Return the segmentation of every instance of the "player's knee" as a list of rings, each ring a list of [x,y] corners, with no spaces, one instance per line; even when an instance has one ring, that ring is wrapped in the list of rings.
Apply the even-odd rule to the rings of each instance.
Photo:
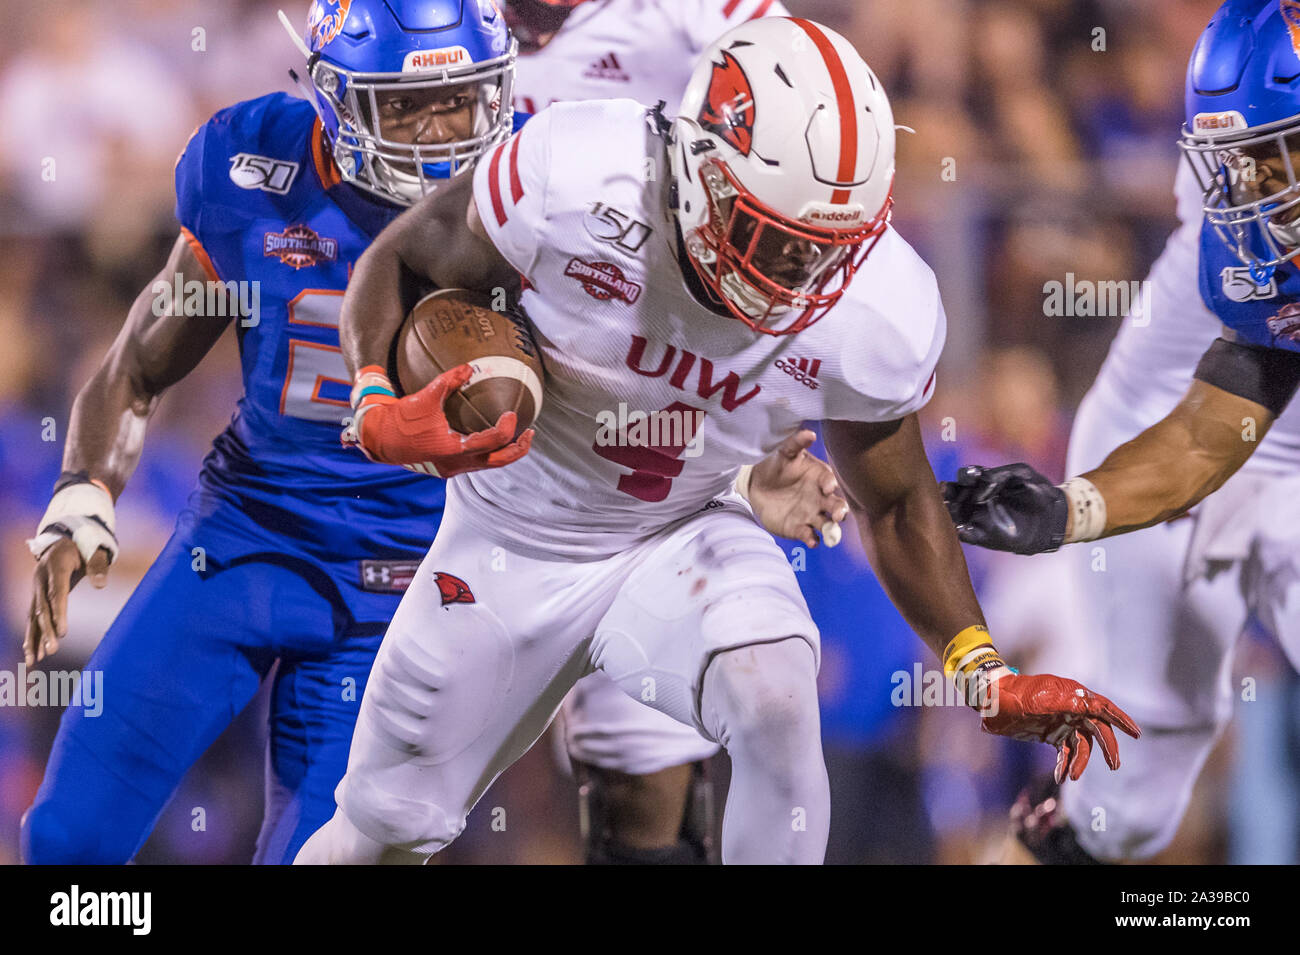
[[[718,654],[707,670],[702,707],[717,737],[736,758],[737,753],[761,756],[766,762],[795,764],[814,753],[820,758],[819,724],[815,664],[811,648],[800,638],[794,637],[774,643],[741,647]]]
[[[129,862],[134,847],[115,837],[110,828],[93,813],[62,807],[50,800],[39,799],[22,817],[20,835],[20,852],[24,863],[35,865],[119,865]]]

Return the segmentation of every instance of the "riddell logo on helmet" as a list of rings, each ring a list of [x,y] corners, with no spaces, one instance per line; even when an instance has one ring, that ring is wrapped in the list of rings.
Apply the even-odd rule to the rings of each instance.
[[[470,62],[471,56],[462,45],[434,50],[411,51],[405,57],[402,68],[402,72],[418,72],[428,70],[433,70]]]
[[[1199,113],[1194,116],[1193,121],[1194,131],[1234,130],[1248,128],[1244,116],[1238,111],[1232,110],[1215,113]]]
[[[810,223],[826,223],[837,225],[860,224],[865,218],[865,210],[860,207],[851,208],[818,204],[807,208],[801,218]]]
[[[750,154],[753,143],[753,133],[756,111],[752,87],[741,65],[728,51],[722,51],[722,63],[714,63],[707,94],[698,119],[702,128],[717,135],[745,156]]]

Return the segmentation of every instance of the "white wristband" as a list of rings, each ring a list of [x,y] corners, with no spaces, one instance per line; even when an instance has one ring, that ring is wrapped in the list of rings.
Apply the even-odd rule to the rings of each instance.
[[[1105,531],[1107,519],[1107,511],[1104,498],[1095,486],[1085,478],[1076,476],[1065,482],[1060,488],[1065,494],[1071,518],[1071,527],[1063,543],[1069,543],[1094,540],[1100,537]]]
[[[87,564],[100,547],[108,552],[110,564],[119,552],[115,534],[115,515],[112,497],[105,489],[90,481],[67,485],[53,495],[45,513],[38,524],[37,535],[27,541],[29,550],[38,558],[59,539],[71,539]],[[61,525],[67,533],[55,529],[54,525]]]

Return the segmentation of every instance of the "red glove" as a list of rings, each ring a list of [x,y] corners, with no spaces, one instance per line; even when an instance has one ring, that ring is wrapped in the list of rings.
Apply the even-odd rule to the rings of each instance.
[[[1132,719],[1111,701],[1072,680],[1051,675],[1006,674],[992,682],[987,703],[980,710],[984,731],[1019,740],[1049,742],[1058,748],[1058,756],[1054,776],[1059,785],[1068,773],[1072,780],[1078,780],[1086,767],[1093,744],[1100,744],[1105,761],[1113,771],[1120,766],[1117,741],[1111,726],[1116,726],[1135,739],[1140,738],[1140,729]]]
[[[518,460],[529,451],[534,432],[530,428],[516,440],[512,440],[517,423],[515,412],[504,412],[493,426],[465,436],[449,428],[444,410],[446,397],[469,381],[473,370],[466,363],[443,373],[418,392],[399,399],[390,394],[376,393],[376,387],[366,388],[356,407],[354,427],[345,432],[344,440],[356,442],[370,459],[445,478],[466,472],[503,466]]]

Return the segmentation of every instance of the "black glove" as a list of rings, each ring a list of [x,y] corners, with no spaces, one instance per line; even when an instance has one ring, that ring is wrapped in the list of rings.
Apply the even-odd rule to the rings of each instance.
[[[961,541],[988,548],[1026,555],[1056,550],[1064,540],[1068,509],[1065,493],[1027,464],[1019,463],[991,468],[968,466],[959,469],[956,482],[941,482],[940,488]]]

